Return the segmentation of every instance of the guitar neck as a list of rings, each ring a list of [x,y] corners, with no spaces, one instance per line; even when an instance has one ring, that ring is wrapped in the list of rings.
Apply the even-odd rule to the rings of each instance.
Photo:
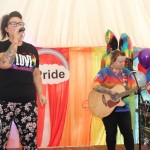
[[[132,89],[119,93],[120,98],[128,95],[131,93],[135,93],[133,92],[137,91],[137,88],[133,88],[135,89]]]
[[[131,93],[133,93],[137,91],[138,90],[138,87],[137,87],[134,88],[129,90],[119,93],[119,96],[120,98],[128,95]],[[146,88],[149,84],[148,85],[144,85],[140,87],[139,88],[142,90]]]

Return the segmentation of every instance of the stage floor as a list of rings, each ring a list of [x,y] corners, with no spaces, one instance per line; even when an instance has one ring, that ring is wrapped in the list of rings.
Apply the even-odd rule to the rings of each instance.
[[[106,146],[83,146],[79,147],[75,146],[77,147],[67,146],[65,147],[56,147],[42,148],[37,149],[40,150],[107,150]],[[125,150],[124,146],[122,145],[117,145],[116,148],[116,150]],[[150,145],[148,146],[149,145],[145,146],[147,145],[143,146],[142,144],[141,149],[142,150],[150,150]],[[135,145],[135,150],[139,150],[139,145]],[[10,149],[10,148],[7,150],[22,150],[20,149],[12,148]]]
[[[107,150],[106,146],[89,146],[91,147],[85,146],[81,146],[83,147],[57,147],[43,148],[38,149],[40,150]],[[124,146],[122,145],[117,145],[116,148],[116,150],[125,150]],[[142,144],[141,149],[142,150],[150,150],[150,145],[148,146],[143,146]],[[135,145],[135,150],[139,150],[139,145]]]

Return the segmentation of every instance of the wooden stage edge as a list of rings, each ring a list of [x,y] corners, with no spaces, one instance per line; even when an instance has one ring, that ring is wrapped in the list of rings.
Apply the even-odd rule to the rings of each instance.
[[[38,148],[38,150],[107,150],[107,147],[106,146],[98,145],[96,146],[73,146],[75,147],[71,146],[66,146],[56,147],[42,148]],[[150,150],[150,145],[142,145],[141,148],[141,150]],[[116,148],[116,150],[125,150],[125,147],[122,145],[117,145]],[[22,149],[12,148],[8,148],[8,150],[20,150]],[[139,150],[139,145],[135,145],[135,150]]]

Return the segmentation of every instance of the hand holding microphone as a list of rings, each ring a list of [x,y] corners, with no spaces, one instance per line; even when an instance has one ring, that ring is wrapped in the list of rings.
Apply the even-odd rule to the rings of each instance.
[[[19,32],[24,32],[25,31],[25,27],[21,27],[19,30]]]
[[[21,26],[23,27],[19,27],[17,26],[14,31],[14,43],[17,43],[22,40],[23,34],[24,36],[25,27]]]

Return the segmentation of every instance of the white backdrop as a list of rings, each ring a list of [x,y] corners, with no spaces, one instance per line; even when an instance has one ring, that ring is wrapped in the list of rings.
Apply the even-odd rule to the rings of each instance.
[[[0,0],[0,17],[11,12],[12,11],[16,10],[22,13],[26,27],[25,39],[24,40],[33,44],[40,47],[50,47],[48,48],[57,47],[63,47],[86,46],[84,47],[93,46],[105,46],[105,33],[108,29],[112,30],[119,40],[119,38],[121,33],[126,33],[131,39],[134,46],[146,48],[146,47],[150,47],[150,0]]]

